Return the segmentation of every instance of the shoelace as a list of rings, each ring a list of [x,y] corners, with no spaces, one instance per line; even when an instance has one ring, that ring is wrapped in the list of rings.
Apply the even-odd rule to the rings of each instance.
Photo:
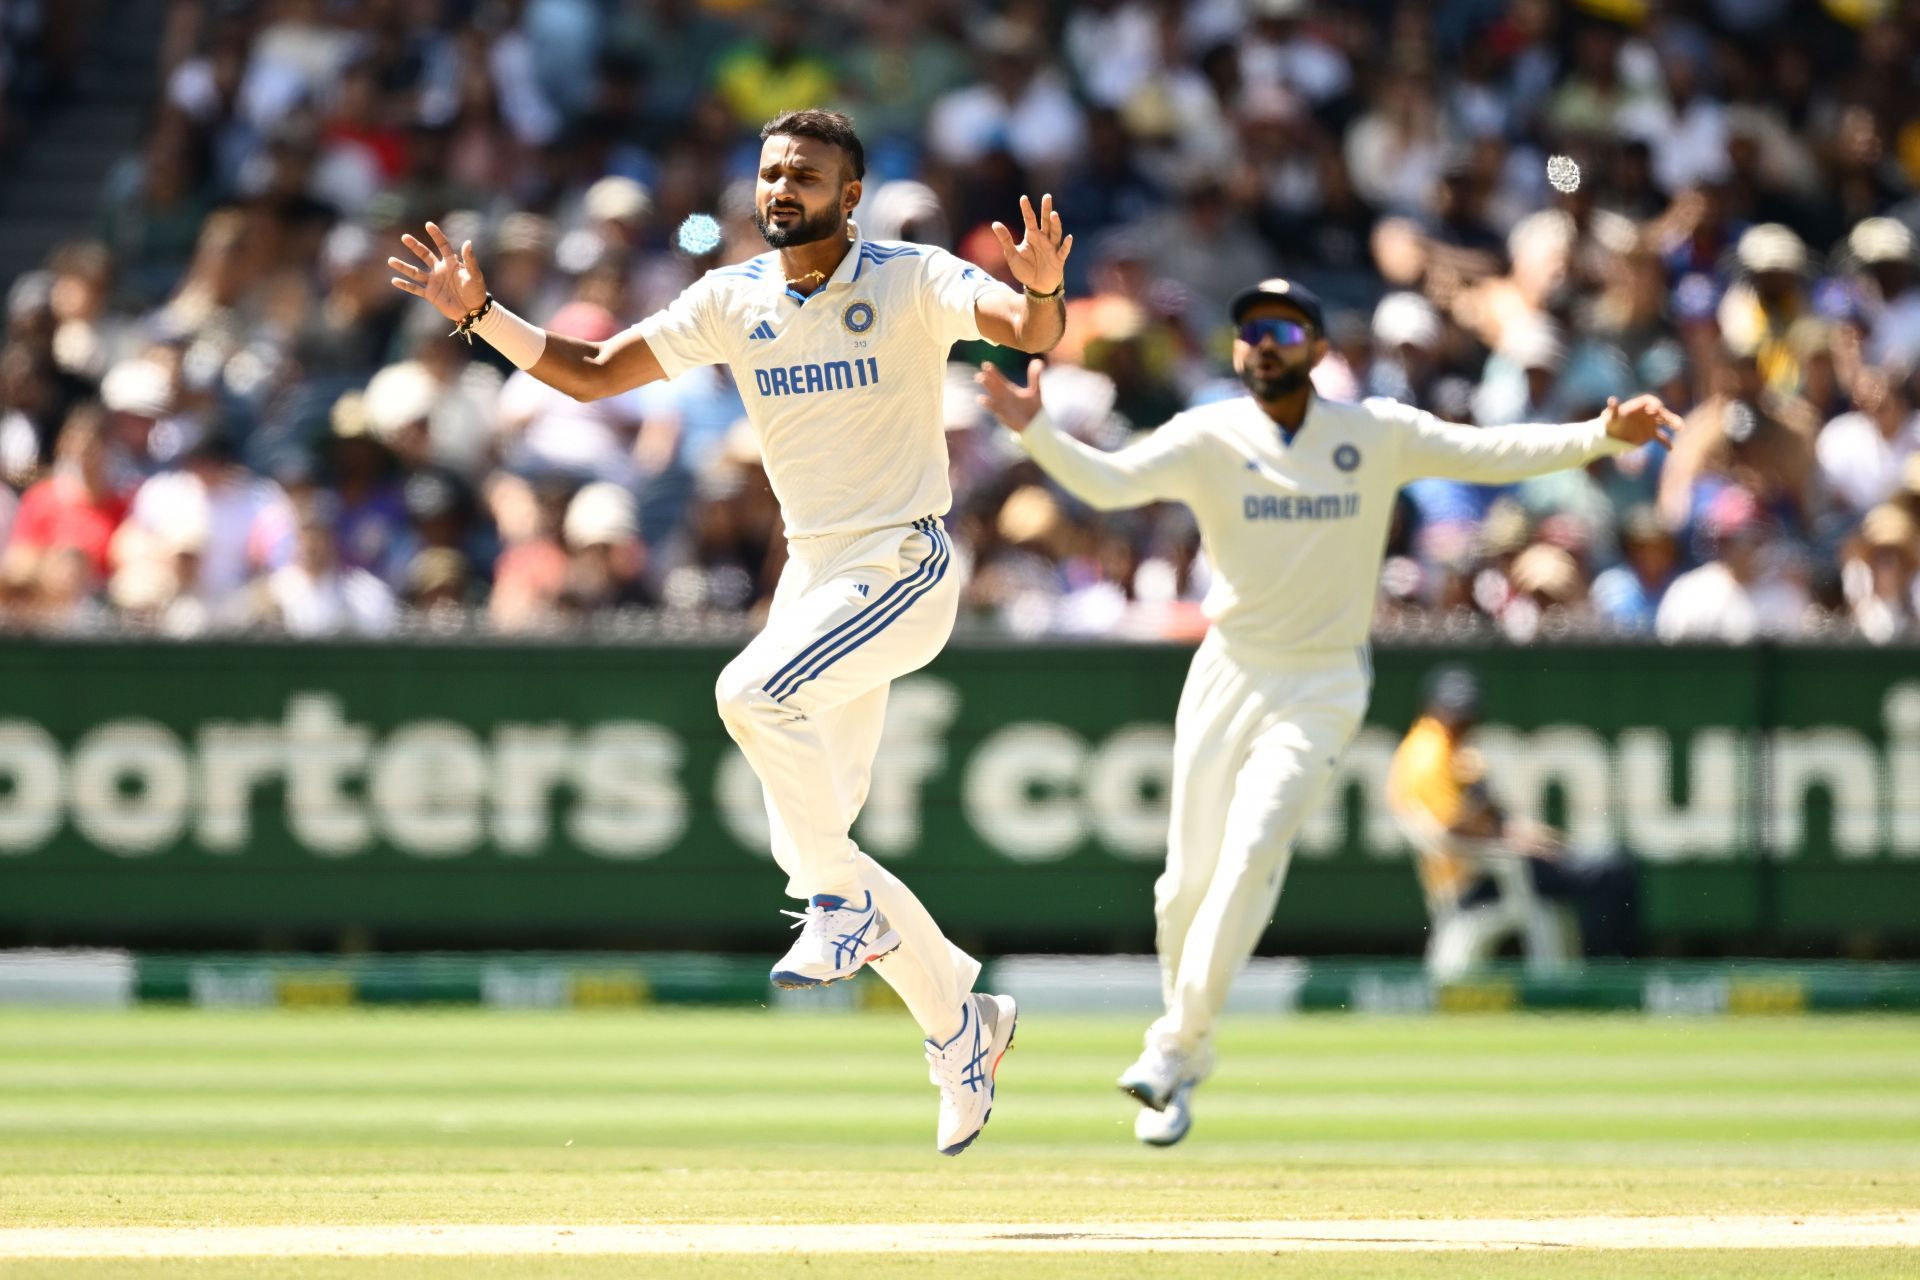
[[[846,965],[850,957],[857,957],[860,950],[866,945],[868,934],[875,926],[879,918],[877,912],[868,917],[865,923],[858,929],[843,933],[830,941],[834,951],[834,962],[836,966]],[[790,928],[798,930],[817,922],[823,935],[826,930],[826,919],[829,913],[827,908],[810,906],[805,912],[795,912],[780,908],[781,913],[793,918],[795,922]]]

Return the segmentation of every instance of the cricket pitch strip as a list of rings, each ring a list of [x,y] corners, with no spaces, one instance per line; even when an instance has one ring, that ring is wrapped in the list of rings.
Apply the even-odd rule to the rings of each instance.
[[[1840,1215],[1725,1215],[1482,1219],[1418,1218],[1291,1221],[861,1224],[728,1223],[572,1226],[484,1224],[341,1226],[0,1228],[0,1259],[445,1256],[807,1254],[969,1252],[1219,1252],[1575,1250],[1920,1247],[1920,1213]]]

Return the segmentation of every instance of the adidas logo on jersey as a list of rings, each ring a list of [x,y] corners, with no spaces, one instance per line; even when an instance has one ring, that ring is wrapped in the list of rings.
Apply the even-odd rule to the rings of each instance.
[[[749,340],[773,339],[776,335],[769,322],[762,320],[748,335]]]

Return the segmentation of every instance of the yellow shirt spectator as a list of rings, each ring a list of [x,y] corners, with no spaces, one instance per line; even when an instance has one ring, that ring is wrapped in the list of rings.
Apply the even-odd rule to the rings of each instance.
[[[1443,722],[1427,715],[1416,722],[1394,754],[1389,775],[1388,804],[1411,831],[1431,831],[1436,839],[1421,850],[1417,869],[1429,898],[1450,902],[1457,899],[1474,872],[1471,861],[1448,849],[1439,837],[1452,831],[1469,811],[1469,797],[1482,782],[1484,767],[1477,752],[1460,747]]]
[[[825,103],[836,97],[836,74],[829,63],[796,47],[754,43],[736,48],[722,58],[715,72],[715,90],[741,125],[757,129],[761,123],[795,106]]]

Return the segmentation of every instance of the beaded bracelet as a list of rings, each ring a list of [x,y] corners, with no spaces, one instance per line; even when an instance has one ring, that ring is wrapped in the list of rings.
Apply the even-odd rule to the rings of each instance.
[[[473,341],[472,332],[475,325],[493,309],[495,299],[489,292],[480,307],[469,311],[450,333],[449,337],[463,337],[471,347]]]

